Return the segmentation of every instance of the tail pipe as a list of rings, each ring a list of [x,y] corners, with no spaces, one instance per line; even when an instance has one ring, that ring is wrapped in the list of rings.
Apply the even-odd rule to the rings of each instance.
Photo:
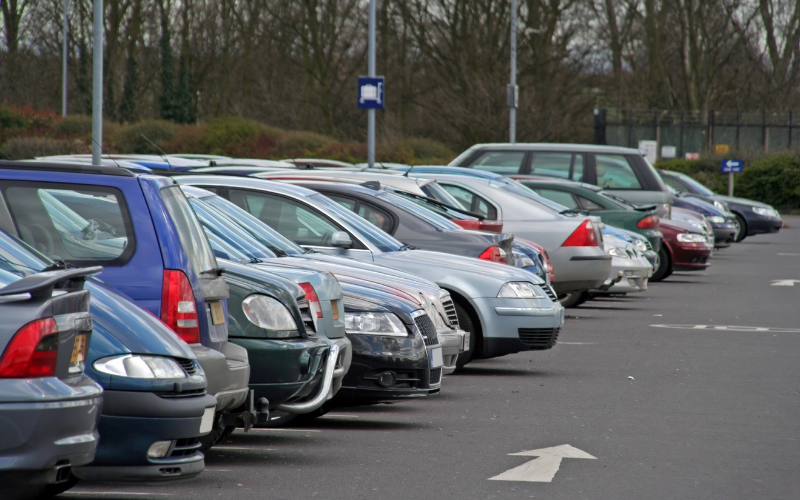
[[[332,381],[336,371],[336,365],[339,355],[339,346],[335,344],[331,346],[326,363],[323,381],[316,396],[309,400],[304,402],[283,404],[276,407],[277,410],[297,414],[302,414],[311,412],[322,406],[328,398],[328,395],[331,389]]]

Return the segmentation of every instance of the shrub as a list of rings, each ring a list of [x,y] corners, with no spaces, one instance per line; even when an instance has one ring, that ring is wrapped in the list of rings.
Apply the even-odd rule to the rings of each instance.
[[[159,148],[163,149],[170,142],[174,140],[176,136],[176,127],[173,123],[162,120],[148,120],[129,125],[123,127],[116,139],[116,145],[119,153],[142,154],[160,154]],[[156,147],[151,143],[155,143],[158,147]]]
[[[320,156],[321,151],[335,143],[334,139],[317,133],[301,131],[290,131],[280,137],[276,146],[276,155],[285,158],[292,158],[315,157]]]
[[[58,121],[53,124],[53,131],[58,135],[73,137],[90,136],[92,132],[92,117],[89,115],[69,115]]]
[[[419,164],[446,164],[455,158],[455,154],[445,145],[435,140],[424,138],[408,138],[400,141],[401,147],[410,150],[415,160],[414,163]]]
[[[169,153],[194,153],[201,154],[206,152],[205,141],[205,133],[206,135],[205,125],[176,125],[176,135],[174,139],[167,144],[163,149]]]
[[[791,209],[800,208],[800,154],[781,154],[758,160],[744,169],[743,173],[736,176],[734,186],[736,195],[769,204],[776,208],[785,209]]]
[[[0,130],[7,129],[23,129],[28,127],[30,123],[28,119],[27,119],[12,106],[4,104],[0,104]]]
[[[213,154],[229,154],[230,147],[246,142],[250,141],[261,135],[266,133],[269,129],[262,124],[252,120],[236,117],[224,117],[210,120],[205,126],[204,143],[206,153]]]
[[[35,157],[68,154],[90,153],[90,150],[83,142],[75,140],[60,140],[43,137],[18,137],[8,140],[0,149],[0,155],[10,160],[31,159]]]
[[[365,144],[361,143],[349,142],[345,143],[339,142],[334,142],[317,152],[317,156],[321,158],[329,159],[353,163],[363,162],[367,160],[367,148]]]

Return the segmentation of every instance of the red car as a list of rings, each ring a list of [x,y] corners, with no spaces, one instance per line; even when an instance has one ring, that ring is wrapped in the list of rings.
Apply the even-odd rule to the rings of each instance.
[[[688,223],[667,219],[661,219],[659,228],[663,234],[662,245],[659,255],[661,260],[659,266],[654,272],[650,279],[651,282],[661,281],[671,275],[673,271],[699,271],[704,270],[710,266],[710,258],[713,251],[713,244],[709,243],[705,235],[697,231],[695,227]]]

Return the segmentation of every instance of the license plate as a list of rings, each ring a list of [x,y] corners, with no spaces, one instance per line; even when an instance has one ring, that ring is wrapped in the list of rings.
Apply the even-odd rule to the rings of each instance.
[[[223,324],[225,319],[222,304],[220,301],[216,301],[210,303],[212,322],[215,325]]]
[[[71,374],[75,373],[76,374],[82,373],[84,369],[86,350],[86,334],[77,334],[75,338],[72,351],[70,365],[68,371]]]
[[[212,430],[214,422],[215,411],[215,407],[210,407],[205,409],[203,416],[201,420],[199,432],[201,434],[207,434]]]
[[[339,300],[332,300],[331,303],[333,320],[339,320],[340,317],[339,312]]]
[[[429,349],[430,368],[432,369],[439,368],[443,366],[443,361],[442,348],[439,346]]]

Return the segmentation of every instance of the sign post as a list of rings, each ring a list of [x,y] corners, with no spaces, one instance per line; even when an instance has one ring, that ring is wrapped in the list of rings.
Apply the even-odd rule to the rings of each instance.
[[[376,78],[376,4],[377,0],[369,0],[369,6],[368,29],[368,78]],[[383,109],[383,87],[382,82],[376,94],[380,98],[370,102],[377,102],[380,108],[372,107],[368,107],[368,167],[373,169],[375,158],[375,109]],[[370,89],[370,86],[362,86],[361,81],[359,77],[359,108],[365,100],[362,94],[362,88]]]
[[[723,159],[721,162],[721,173],[728,173],[729,179],[728,196],[733,196],[734,182],[734,173],[741,173],[743,170],[743,160],[735,159]]]

